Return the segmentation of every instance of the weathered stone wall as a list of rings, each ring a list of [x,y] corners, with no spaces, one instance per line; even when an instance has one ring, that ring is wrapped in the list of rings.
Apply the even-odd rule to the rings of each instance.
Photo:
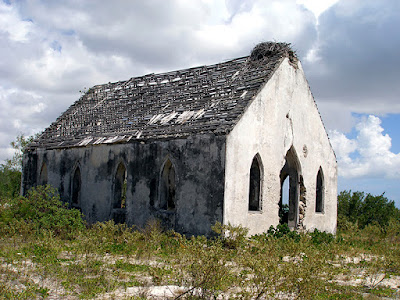
[[[222,222],[222,217],[224,186],[225,137],[211,134],[204,134],[184,139],[155,141],[81,147],[57,150],[48,150],[38,149],[34,152],[24,154],[24,176],[23,192],[37,184],[40,177],[40,171],[44,162],[47,166],[48,183],[57,188],[63,201],[71,203],[71,194],[73,173],[78,165],[80,169],[82,186],[80,197],[82,211],[89,223],[111,219],[112,214],[113,184],[118,165],[122,162],[127,170],[126,213],[126,224],[142,227],[152,218],[160,219],[167,225],[182,233],[197,234],[209,234],[212,226],[217,221]],[[163,165],[168,158],[175,167],[176,185],[176,206],[175,211],[167,211],[158,208],[160,178]]]
[[[334,233],[336,229],[337,207],[337,166],[336,159],[300,64],[296,67],[290,64],[289,60],[285,59],[277,70],[248,108],[236,126],[227,137],[227,150],[226,157],[224,222],[236,225],[240,224],[249,228],[251,234],[267,231],[270,225],[276,226],[279,222],[278,212],[281,187],[280,173],[285,163],[285,158],[290,148],[299,165],[298,176],[297,228],[303,228],[310,230],[317,229]],[[252,159],[258,153],[261,159],[263,167],[262,192],[262,210],[254,212],[248,210],[249,184],[249,176]],[[316,185],[316,179],[320,166],[323,170],[325,187],[324,194],[324,209],[322,213],[315,213]]]

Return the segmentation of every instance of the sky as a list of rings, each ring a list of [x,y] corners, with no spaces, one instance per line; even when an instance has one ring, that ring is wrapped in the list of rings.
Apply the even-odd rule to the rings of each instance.
[[[384,194],[400,208],[400,56],[397,51],[400,47],[400,0],[182,0],[115,0],[111,1],[77,0],[0,0],[0,163],[14,154],[10,144],[19,133],[28,136],[42,131],[48,126],[89,88],[97,84],[119,81],[150,73],[163,72],[210,64],[248,55],[254,46],[263,41],[290,42],[300,59],[338,160],[338,190],[364,191],[376,195]]]

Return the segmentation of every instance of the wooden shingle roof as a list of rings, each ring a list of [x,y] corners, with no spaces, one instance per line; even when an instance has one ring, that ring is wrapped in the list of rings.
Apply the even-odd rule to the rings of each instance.
[[[94,86],[84,95],[64,112],[55,122],[51,124],[35,142],[29,148],[59,148],[84,146],[92,144],[117,143],[138,140],[184,138],[190,135],[202,133],[227,134],[237,122],[250,102],[275,71],[286,56],[295,64],[297,60],[288,43],[261,43],[254,48],[250,56],[235,59],[213,65],[197,67],[159,74],[153,74],[132,78],[126,81]]]

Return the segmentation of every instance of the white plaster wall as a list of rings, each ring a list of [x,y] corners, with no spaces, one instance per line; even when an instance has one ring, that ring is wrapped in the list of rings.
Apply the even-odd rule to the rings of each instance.
[[[253,101],[237,124],[227,137],[226,150],[224,209],[223,219],[225,224],[241,225],[250,228],[249,234],[255,234],[267,231],[271,225],[276,226],[279,222],[278,216],[280,192],[280,172],[285,162],[285,157],[288,150],[293,145],[301,165],[301,172],[306,190],[307,207],[303,224],[308,231],[317,228],[322,231],[335,232],[337,216],[337,166],[336,159],[319,114],[300,63],[297,69],[289,64],[289,60],[285,59],[277,70]],[[258,212],[248,212],[249,182],[250,169],[253,158],[259,152],[263,166],[262,201],[262,210]],[[325,187],[324,202],[324,213],[315,213],[316,183],[317,172],[321,166],[323,170]],[[302,148],[307,148],[306,156]]]

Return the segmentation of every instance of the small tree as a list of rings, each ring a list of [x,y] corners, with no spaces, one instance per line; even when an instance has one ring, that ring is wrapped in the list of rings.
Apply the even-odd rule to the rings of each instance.
[[[15,141],[11,142],[10,144],[13,148],[15,151],[14,155],[11,159],[7,159],[6,161],[6,165],[8,168],[20,171],[22,170],[22,165],[23,153],[26,148],[29,144],[33,142],[33,140],[37,138],[39,134],[34,135],[27,137],[26,137],[22,134],[16,137]]]
[[[21,134],[17,136],[15,141],[11,142],[11,146],[16,150],[14,155],[11,159],[7,159],[4,164],[0,164],[0,199],[14,197],[19,195],[21,183],[21,176],[22,164],[23,152],[29,143],[31,143],[38,135],[27,137]]]

